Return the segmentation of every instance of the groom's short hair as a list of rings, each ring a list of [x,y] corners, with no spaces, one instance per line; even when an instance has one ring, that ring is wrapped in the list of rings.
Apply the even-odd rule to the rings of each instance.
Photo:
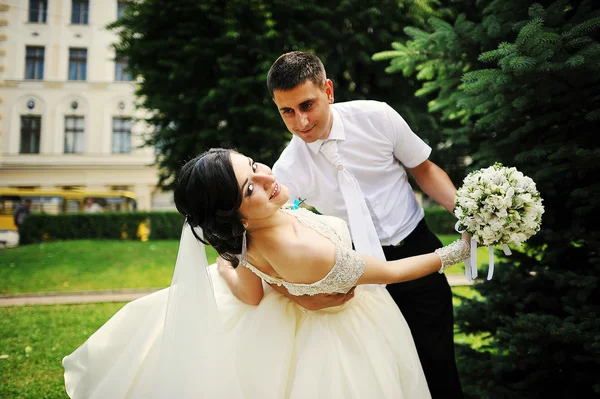
[[[326,79],[326,75],[324,66],[320,59],[316,56],[306,52],[295,51],[283,54],[275,61],[268,72],[267,81],[267,85],[272,97],[276,90],[286,91],[291,90],[300,85],[309,79],[317,86],[323,87]]]

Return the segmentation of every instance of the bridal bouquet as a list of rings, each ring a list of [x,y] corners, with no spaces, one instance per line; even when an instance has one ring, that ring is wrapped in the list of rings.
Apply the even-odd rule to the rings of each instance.
[[[493,272],[493,246],[501,245],[506,255],[511,255],[508,244],[520,245],[539,231],[541,223],[541,216],[544,212],[541,198],[534,181],[520,172],[514,167],[509,168],[497,163],[493,166],[472,172],[464,179],[463,184],[456,194],[455,209],[454,213],[457,218],[456,230],[460,232],[466,231],[471,237],[471,258],[465,261],[465,272],[469,281],[477,276],[476,263],[476,252],[477,244],[489,247],[490,261],[488,280],[492,278]]]

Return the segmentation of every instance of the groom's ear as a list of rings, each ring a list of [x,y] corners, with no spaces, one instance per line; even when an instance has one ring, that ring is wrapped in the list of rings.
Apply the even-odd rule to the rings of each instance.
[[[330,104],[333,104],[334,100],[334,92],[333,83],[330,79],[326,79],[325,83],[324,88],[325,93]]]

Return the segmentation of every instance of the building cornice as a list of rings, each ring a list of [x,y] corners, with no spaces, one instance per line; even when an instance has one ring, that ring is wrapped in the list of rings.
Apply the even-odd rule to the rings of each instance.
[[[62,154],[58,155],[36,154],[3,154],[0,159],[0,170],[30,169],[50,169],[54,170],[61,169],[85,168],[98,169],[112,169],[147,168],[154,167],[154,160],[153,156],[147,155],[134,155],[128,154],[120,155],[116,154],[106,155],[98,155]]]

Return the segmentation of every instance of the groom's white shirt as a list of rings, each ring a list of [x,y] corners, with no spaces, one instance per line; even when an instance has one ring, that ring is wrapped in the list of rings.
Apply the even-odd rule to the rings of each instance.
[[[338,139],[338,150],[345,168],[355,176],[362,190],[382,245],[395,245],[409,235],[424,216],[424,212],[417,200],[409,183],[405,167],[412,168],[427,160],[432,149],[417,136],[399,114],[385,103],[373,101],[352,101],[330,105],[334,122],[328,139]],[[318,140],[307,145],[295,135],[272,168],[277,180],[290,189],[290,203],[297,198],[306,199],[306,203],[312,205],[321,213],[336,216],[349,221],[337,177],[337,171],[319,150],[324,141]]]

